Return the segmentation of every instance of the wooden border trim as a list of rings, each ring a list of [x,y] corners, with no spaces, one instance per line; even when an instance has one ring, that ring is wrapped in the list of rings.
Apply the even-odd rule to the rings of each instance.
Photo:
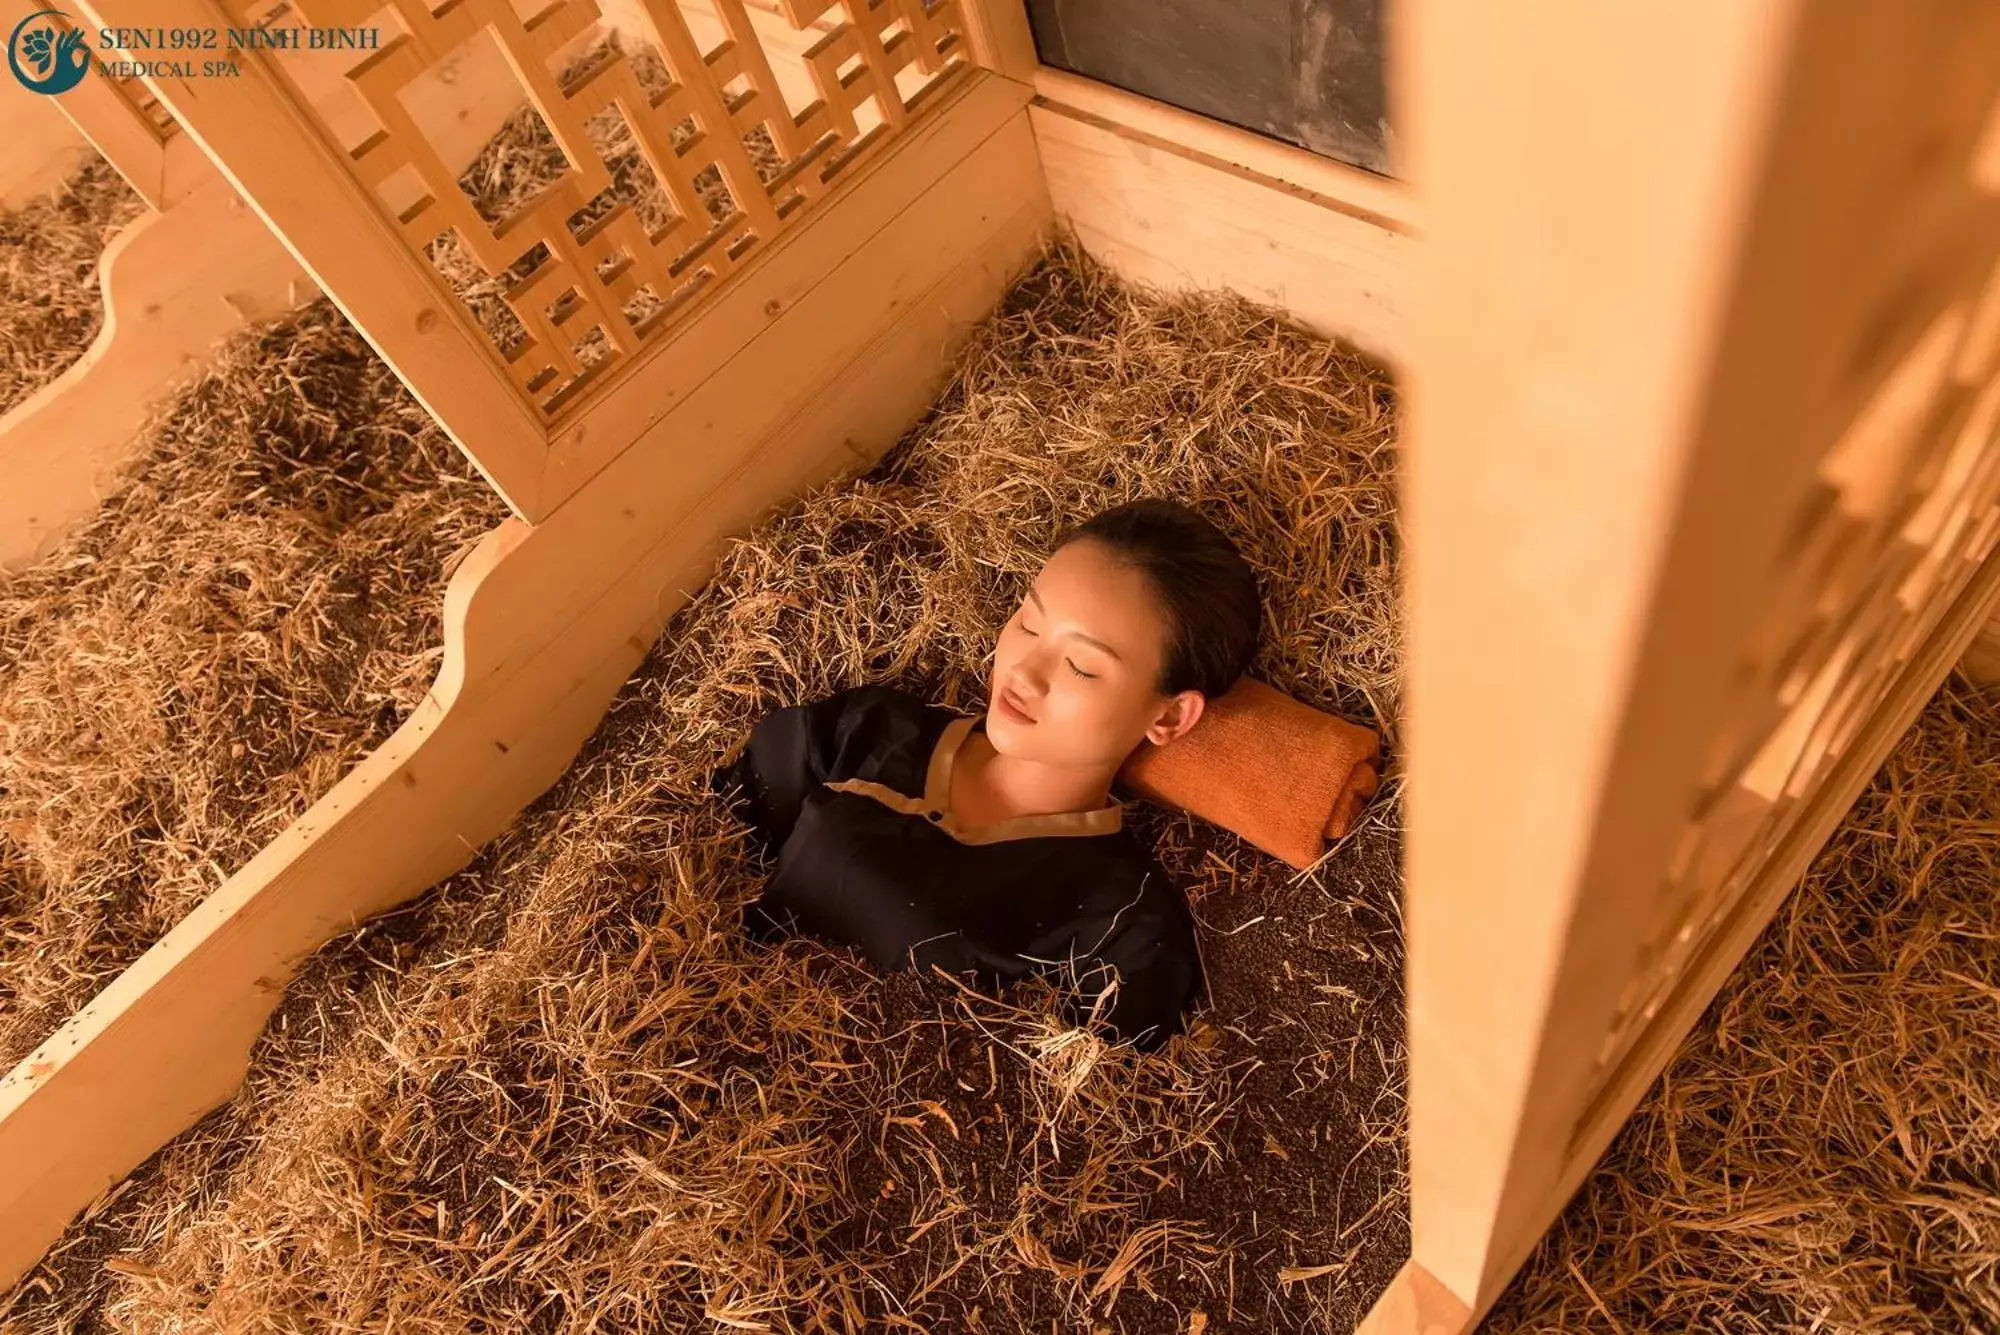
[[[1397,183],[1087,79],[1043,69],[1036,77],[1037,98],[1032,113],[1052,200],[1085,248],[1129,279],[1165,288],[1227,288],[1261,304],[1277,306],[1325,336],[1347,340],[1392,362],[1402,358],[1418,245],[1409,195]]]
[[[561,775],[669,617],[706,578],[722,541],[803,488],[878,458],[932,403],[961,339],[1040,249],[1053,222],[1025,112],[1019,108],[977,145],[929,160],[930,185],[910,207],[860,241],[830,224],[853,195],[800,225],[800,240],[820,235],[827,276],[556,513],[532,529],[512,519],[485,539],[455,574],[446,596],[446,659],[434,688],[402,728],[0,1082],[0,1289],[16,1281],[77,1212],[240,1085],[251,1046],[301,961],[329,937],[450,875]],[[885,154],[922,154],[921,144],[892,144]]]
[[[1316,201],[1394,232],[1416,235],[1418,209],[1412,190],[1400,181],[1095,80],[1043,65],[1034,72],[1033,86],[1040,102],[1118,127],[1123,134],[1166,150],[1311,195]]]
[[[95,513],[145,442],[140,431],[153,408],[202,374],[218,344],[249,323],[283,314],[319,295],[302,267],[222,177],[211,173],[204,185],[165,210],[145,213],[122,229],[108,244],[97,265],[106,319],[84,356],[0,418],[0,572],[18,568],[41,557]]]

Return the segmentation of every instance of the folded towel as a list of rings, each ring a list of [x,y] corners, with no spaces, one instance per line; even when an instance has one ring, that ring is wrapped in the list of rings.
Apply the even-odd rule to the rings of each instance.
[[[1161,748],[1143,742],[1119,773],[1120,783],[1138,795],[1190,813],[1237,834],[1294,867],[1307,868],[1323,854],[1327,840],[1345,836],[1365,802],[1379,787],[1380,736],[1375,730],[1320,711],[1246,675],[1224,695],[1210,702],[1204,715],[1186,735]]]

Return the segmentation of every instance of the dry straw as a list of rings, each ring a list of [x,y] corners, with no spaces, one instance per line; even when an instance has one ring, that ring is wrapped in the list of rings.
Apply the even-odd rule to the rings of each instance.
[[[107,244],[121,229],[144,213],[146,204],[102,158],[93,154],[60,188],[13,211],[0,213],[0,414],[4,414],[81,357],[103,324],[104,308],[98,285],[98,262]]]
[[[1840,1332],[1844,1335],[2000,1330],[2000,691],[1952,676],[1899,743],[1766,933],[1739,968],[1488,1324],[1503,1331]]]
[[[1301,877],[1230,838],[1153,810],[1139,824],[1194,892],[1215,996],[1194,1031],[1152,1060],[1062,1030],[1045,986],[987,999],[944,978],[874,978],[848,953],[804,940],[760,948],[736,930],[735,911],[762,883],[741,832],[705,790],[707,772],[763,710],[864,680],[891,680],[961,708],[979,704],[992,636],[1063,525],[1139,494],[1182,496],[1237,534],[1267,582],[1273,627],[1259,670],[1314,702],[1395,728],[1397,664],[1392,408],[1383,377],[1364,363],[1230,301],[1164,304],[1125,293],[1072,253],[1028,279],[980,336],[936,414],[866,480],[819,491],[729,549],[563,782],[465,875],[317,961],[258,1051],[250,1087],[66,1240],[28,1305],[41,1314],[92,1306],[126,1329],[584,1330],[1179,1329],[1199,1311],[1218,1329],[1318,1329],[1351,1321],[1401,1259],[1403,1226],[1394,779],[1367,822],[1316,874]]]
[[[1399,662],[1392,403],[1379,373],[1230,300],[1163,302],[1123,291],[1068,251],[1026,282],[978,338],[936,414],[865,481],[820,491],[730,549],[564,781],[464,875],[318,955],[262,1043],[246,1091],[101,1201],[1,1308],[17,1329],[247,1330],[1335,1330],[1348,1328],[1406,1250],[1395,770],[1363,829],[1305,878],[1188,819],[1146,811],[1138,826],[1193,891],[1213,994],[1193,1032],[1146,1060],[1060,1028],[1045,988],[988,999],[944,979],[876,978],[845,953],[808,942],[749,947],[733,921],[761,874],[702,780],[761,710],[864,680],[893,680],[960,708],[977,707],[992,632],[1062,524],[1131,495],[1185,497],[1237,533],[1265,579],[1275,626],[1258,670],[1295,694],[1382,727],[1396,756]],[[1492,1330],[1904,1331],[2000,1328],[2000,906],[1992,852],[2000,824],[2000,699],[1954,680],[1905,739],[1488,1325]],[[285,738],[291,684],[271,688],[270,737]]]
[[[435,675],[443,582],[455,552],[497,522],[502,507],[419,405],[326,300],[231,342],[205,376],[148,427],[148,446],[131,479],[80,532],[38,564],[0,580],[0,1065],[12,1065],[394,729]]]

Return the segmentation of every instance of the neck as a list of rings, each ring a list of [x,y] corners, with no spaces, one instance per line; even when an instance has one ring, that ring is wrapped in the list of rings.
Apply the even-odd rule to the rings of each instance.
[[[1118,769],[1116,764],[1106,767],[1058,766],[1008,757],[997,752],[983,730],[974,730],[966,740],[958,758],[959,764],[970,764],[980,784],[1019,814],[1034,815],[1092,811],[1107,805]]]

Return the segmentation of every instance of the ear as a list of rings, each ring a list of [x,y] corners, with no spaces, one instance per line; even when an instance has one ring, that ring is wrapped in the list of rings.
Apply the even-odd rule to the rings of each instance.
[[[1156,746],[1165,745],[1181,736],[1194,727],[1204,713],[1206,699],[1199,691],[1187,690],[1168,698],[1159,715],[1145,733],[1146,740]]]

